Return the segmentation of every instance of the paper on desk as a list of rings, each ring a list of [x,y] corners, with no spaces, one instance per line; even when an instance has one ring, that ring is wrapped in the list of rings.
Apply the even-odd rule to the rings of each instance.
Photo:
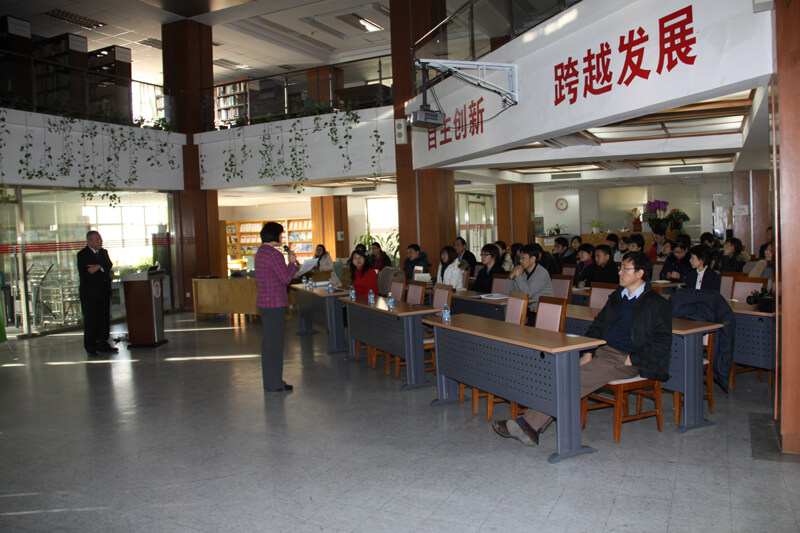
[[[318,262],[318,258],[312,258],[304,261],[301,267],[297,272],[296,276],[301,276],[310,271],[316,266]]]
[[[509,297],[505,294],[499,293],[491,293],[487,294],[481,295],[481,298],[485,299],[494,300],[499,300],[506,299]]]

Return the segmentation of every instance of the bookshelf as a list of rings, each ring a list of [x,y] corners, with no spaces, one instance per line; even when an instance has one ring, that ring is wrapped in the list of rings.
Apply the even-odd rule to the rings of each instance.
[[[91,115],[97,116],[112,115],[126,118],[132,121],[131,104],[131,49],[115,45],[89,52],[88,63],[90,72],[89,77],[89,110]]]
[[[29,58],[32,53],[32,45],[30,25],[27,21],[4,15],[0,20],[0,48],[12,54],[0,54],[0,98],[4,102],[24,102],[25,108],[30,109],[33,103],[32,63]]]
[[[260,233],[262,226],[270,220],[250,220],[246,221],[225,221],[225,248],[231,262],[244,262],[248,256],[254,256],[261,244]],[[291,247],[300,261],[313,257],[314,251],[313,231],[311,219],[305,218],[303,219],[287,219],[273,220],[283,225],[284,229],[282,236],[283,244]]]
[[[66,108],[78,116],[84,116],[86,111],[87,97],[87,88],[85,72],[88,68],[88,42],[86,37],[73,34],[63,34],[52,38],[38,40],[33,43],[33,57],[44,61],[35,62],[36,96],[37,108],[43,110],[61,110]]]
[[[249,101],[249,86],[247,78],[220,85],[214,86],[215,126],[220,127],[230,126],[235,123],[238,117],[248,117]]]

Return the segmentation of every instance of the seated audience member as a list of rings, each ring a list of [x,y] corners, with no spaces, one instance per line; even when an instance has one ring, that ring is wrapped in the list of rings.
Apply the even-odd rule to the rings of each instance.
[[[574,286],[579,287],[583,287],[588,286],[587,281],[590,285],[590,280],[592,279],[595,267],[593,259],[594,250],[594,246],[588,243],[582,243],[578,250],[578,261],[573,282]]]
[[[511,246],[510,254],[515,268],[519,263],[520,257],[520,252],[523,244],[518,242],[514,242]]]
[[[378,271],[372,267],[369,256],[363,251],[356,249],[351,254],[350,261],[351,283],[355,290],[357,297],[366,297],[370,289],[377,297],[378,291]]]
[[[459,261],[457,255],[455,248],[451,246],[444,246],[440,253],[440,262],[436,279],[436,283],[449,285],[454,289],[459,289],[464,287],[463,280],[463,269],[459,266],[463,264],[466,269],[469,264],[465,261]]]
[[[768,280],[767,290],[772,291],[773,289],[773,283],[775,271],[774,264],[774,243],[768,243],[764,251],[765,259],[759,260],[753,269],[749,274],[749,277],[758,278],[767,278]]]
[[[606,245],[598,245],[595,249],[595,266],[591,282],[608,283],[619,284],[619,271],[616,265],[611,259],[611,249]],[[590,282],[586,282],[586,286],[591,286]]]
[[[554,251],[553,256],[559,267],[561,269],[566,265],[577,265],[577,257],[573,254],[571,249],[569,246],[569,241],[564,237],[557,237],[554,242]]]
[[[628,252],[644,252],[645,242],[644,237],[640,234],[637,233],[630,235],[628,245]]]
[[[721,284],[721,279],[718,273],[711,268],[709,268],[712,252],[709,246],[703,244],[692,247],[689,251],[691,270],[688,274],[686,280],[686,287],[692,289],[715,291],[719,292]]]
[[[610,254],[611,258],[614,258],[616,253],[619,251],[619,245],[620,239],[615,233],[611,233],[606,236],[606,240],[605,244],[610,248]]]
[[[670,254],[662,254],[662,246],[666,240],[666,230],[660,228],[652,231],[653,235],[653,243],[649,251],[649,256],[652,262],[665,259]]]
[[[318,261],[314,268],[315,271],[333,271],[333,263],[332,259],[330,255],[322,244],[318,244],[315,248],[315,252],[314,256]]]
[[[618,251],[614,254],[614,261],[617,263],[621,263],[623,257],[629,250],[628,248],[630,244],[630,236],[623,236],[619,242],[619,247]]]
[[[498,261],[502,267],[505,272],[510,272],[514,267],[513,260],[511,256],[507,251],[507,246],[505,242],[501,240],[495,241],[495,244],[499,249],[500,253]]]
[[[494,274],[504,274],[506,273],[499,261],[499,249],[497,245],[491,243],[483,246],[481,250],[481,260],[484,267],[477,274],[475,280],[470,287],[471,290],[478,292],[487,293],[491,292]]]
[[[646,253],[627,253],[623,259],[620,271],[620,287],[612,294],[585,334],[585,336],[605,340],[607,344],[596,349],[595,353],[587,352],[582,355],[580,361],[580,394],[582,398],[614,380],[632,378],[640,375],[645,378],[665,381],[669,379],[669,369],[672,339],[672,316],[669,303],[659,294],[652,290],[649,283],[652,270],[652,263]],[[515,438],[527,446],[538,446],[540,433],[546,429],[554,418],[530,408],[523,416],[513,419],[493,422],[493,428],[497,434],[505,438]]]
[[[582,239],[579,235],[576,235],[571,238],[570,242],[570,246],[573,254],[577,257],[578,257],[578,252],[581,245],[583,244]]]
[[[537,264],[546,269],[551,277],[555,274],[561,274],[561,269],[551,254],[543,249],[538,243],[534,243],[533,245],[537,260]]]
[[[368,253],[367,250],[366,245],[362,244],[364,243],[360,243],[355,246],[354,250],[357,251],[364,252],[362,253],[366,254]]]
[[[407,280],[414,280],[415,267],[422,267],[422,272],[425,273],[429,272],[429,268],[430,266],[426,252],[421,251],[419,245],[415,243],[410,245],[407,250],[407,257],[404,262],[403,269]]]
[[[468,250],[466,240],[459,236],[455,240],[453,245],[458,255],[459,261],[466,261],[469,266],[469,272],[472,273],[474,272],[474,268],[477,263],[477,259],[472,252]]]
[[[663,257],[659,256],[659,260],[663,261],[671,254],[674,248],[674,242],[670,240],[665,240],[662,245],[661,252],[663,255]]]
[[[721,253],[722,246],[719,240],[710,232],[704,232],[700,238],[700,244],[704,244],[708,246],[711,250],[711,261],[709,262],[709,266],[713,265],[716,261]]]
[[[681,240],[675,243],[672,253],[665,261],[660,276],[661,279],[680,283],[686,283],[688,274],[692,268],[690,262],[688,255],[688,245],[685,241]]]
[[[370,247],[372,258],[373,263],[373,267],[379,271],[386,267],[392,267],[392,262],[388,255],[382,250],[381,245],[377,242],[373,242]]]
[[[765,249],[774,242],[773,227],[771,226],[766,229],[766,237],[767,239],[765,243],[760,246],[758,258],[761,259],[766,259]]]
[[[727,239],[722,249],[722,254],[718,255],[717,260],[713,268],[719,272],[743,272],[744,263],[750,258],[743,258],[743,245],[740,239],[732,237]]]
[[[554,292],[549,274],[545,268],[537,264],[536,254],[536,250],[533,245],[529,244],[522,247],[520,258],[520,264],[513,269],[509,276],[507,287],[509,291],[517,291],[529,294],[529,302],[535,303],[530,307],[535,308],[540,296],[553,296]]]

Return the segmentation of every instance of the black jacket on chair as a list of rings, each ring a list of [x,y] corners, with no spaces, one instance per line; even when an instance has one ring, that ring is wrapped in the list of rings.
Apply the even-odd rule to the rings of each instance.
[[[721,294],[717,291],[696,290],[688,287],[676,291],[671,294],[669,302],[674,317],[707,322],[721,323],[724,327],[716,332],[716,337],[714,355],[714,380],[724,391],[728,392],[729,375],[732,364],[736,324],[735,314],[730,306]]]
[[[639,368],[639,373],[643,378],[664,381],[668,381],[672,341],[672,314],[669,303],[659,294],[652,290],[649,283],[642,294],[637,298],[631,323],[631,332],[634,350],[630,355],[631,363]],[[619,287],[615,292],[610,295],[606,304],[587,330],[585,336],[605,340],[609,330],[619,310],[622,300],[623,287]]]

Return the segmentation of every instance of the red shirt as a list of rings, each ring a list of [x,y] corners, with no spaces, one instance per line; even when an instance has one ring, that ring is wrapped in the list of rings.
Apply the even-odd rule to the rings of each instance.
[[[377,269],[362,267],[361,270],[356,270],[353,275],[352,284],[356,292],[356,296],[367,296],[371,288],[377,297],[378,291],[378,284]]]
[[[258,291],[256,304],[259,309],[284,307],[288,306],[287,286],[297,272],[295,264],[287,264],[282,253],[269,244],[262,244],[257,251],[255,258],[255,265],[256,279]]]

